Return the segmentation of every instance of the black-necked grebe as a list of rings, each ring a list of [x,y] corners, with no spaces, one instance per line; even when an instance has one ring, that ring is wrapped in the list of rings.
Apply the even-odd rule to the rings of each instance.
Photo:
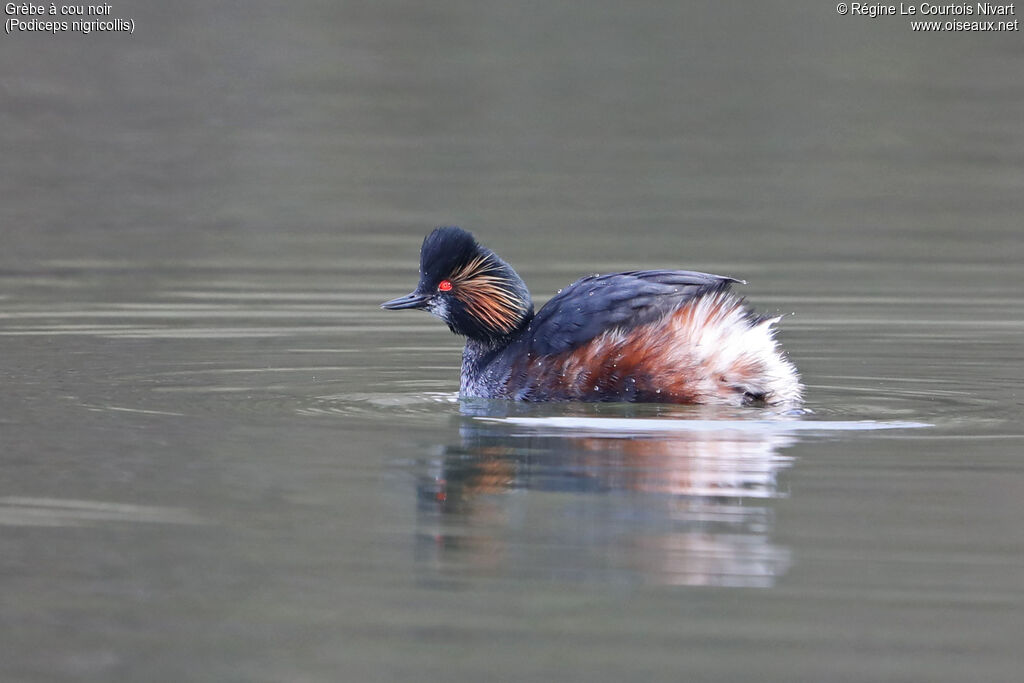
[[[690,271],[650,270],[587,276],[563,289],[535,314],[528,288],[512,267],[459,227],[439,227],[422,242],[419,284],[413,293],[382,304],[383,309],[425,309],[445,321],[454,333],[467,337],[461,372],[462,396],[533,401],[619,401],[740,405],[800,403],[802,390],[796,368],[780,353],[772,325],[779,319],[756,314],[728,289],[734,278]]]

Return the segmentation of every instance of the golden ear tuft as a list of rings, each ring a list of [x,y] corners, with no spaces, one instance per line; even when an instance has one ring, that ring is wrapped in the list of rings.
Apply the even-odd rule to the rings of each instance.
[[[478,255],[450,277],[454,285],[453,293],[465,306],[468,313],[499,333],[509,333],[519,325],[525,310],[525,305],[510,286],[507,280],[501,276],[500,271],[488,255]]]

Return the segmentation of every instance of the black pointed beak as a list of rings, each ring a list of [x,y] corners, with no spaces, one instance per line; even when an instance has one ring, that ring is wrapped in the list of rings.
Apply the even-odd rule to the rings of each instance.
[[[429,300],[431,296],[414,292],[407,295],[382,303],[381,308],[389,310],[394,310],[422,308]]]

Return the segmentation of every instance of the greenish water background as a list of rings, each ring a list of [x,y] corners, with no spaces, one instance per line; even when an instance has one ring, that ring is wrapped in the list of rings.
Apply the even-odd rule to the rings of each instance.
[[[473,3],[449,2],[119,3],[113,13],[136,19],[136,34],[0,36],[0,379],[0,677],[9,681],[660,680],[1018,681],[1024,581],[1022,262],[1024,51],[1018,33],[913,34],[903,18],[842,17],[824,3]],[[539,302],[585,272],[678,266],[738,276],[755,307],[784,314],[782,341],[808,384],[808,417],[690,408],[489,405],[456,401],[459,342],[427,315],[381,312],[376,304],[413,286],[419,240],[434,225],[455,223],[472,230],[523,274]]]

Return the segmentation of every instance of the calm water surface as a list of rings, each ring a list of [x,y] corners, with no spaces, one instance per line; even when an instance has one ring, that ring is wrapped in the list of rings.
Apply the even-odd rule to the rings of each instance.
[[[176,15],[142,2],[117,7],[140,25],[130,43],[117,36],[60,37],[66,52],[44,50],[38,36],[5,37],[1,135],[5,146],[0,303],[0,679],[14,681],[725,680],[1020,681],[1024,616],[1024,272],[1021,267],[1023,52],[1015,36],[913,37],[899,21],[855,23],[813,7],[742,15],[714,4],[696,7],[549,4],[526,17],[504,8],[462,3],[301,4],[284,17],[269,3],[244,16],[186,3]],[[522,405],[457,399],[459,341],[429,315],[377,308],[414,285],[419,241],[434,224],[460,222],[518,267],[539,303],[581,274],[639,267],[689,267],[748,279],[741,290],[758,309],[783,313],[781,339],[806,381],[809,413],[642,405]]]

